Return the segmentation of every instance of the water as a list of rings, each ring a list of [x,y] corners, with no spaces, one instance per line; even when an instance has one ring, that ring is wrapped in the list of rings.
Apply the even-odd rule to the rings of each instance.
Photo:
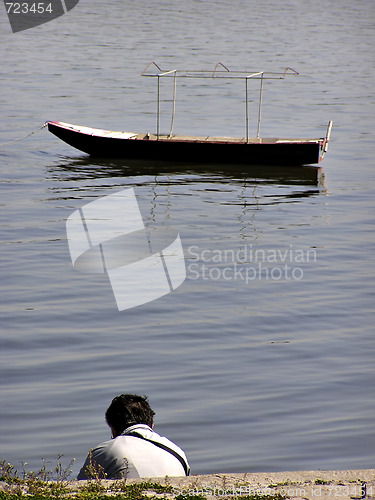
[[[374,402],[373,256],[374,34],[375,6],[366,0],[322,2],[293,1],[283,2],[221,1],[81,2],[69,14],[42,26],[12,35],[5,14],[1,17],[2,59],[2,110],[1,143],[17,138],[53,119],[91,126],[133,131],[155,130],[155,81],[139,75],[152,59],[164,68],[212,68],[219,60],[233,69],[280,70],[291,65],[301,76],[265,85],[262,134],[266,136],[322,136],[329,119],[334,121],[332,139],[319,182],[304,171],[271,172],[219,166],[163,164],[134,166],[122,161],[92,161],[44,131],[1,150],[1,413],[0,456],[16,465],[25,460],[35,470],[45,458],[52,467],[61,452],[66,462],[75,457],[75,474],[90,447],[109,437],[103,414],[113,396],[126,391],[147,394],[157,414],[156,429],[177,442],[187,453],[194,473],[364,468],[374,467]],[[64,222],[74,210],[95,199],[133,186],[146,222],[179,230],[186,256],[187,280],[173,293],[137,308],[119,312],[106,276],[79,273],[71,267]],[[198,84],[179,86],[175,133],[244,135],[243,87],[220,84],[211,90]],[[168,103],[164,104],[162,127],[169,130]],[[256,89],[249,107],[256,117]]]

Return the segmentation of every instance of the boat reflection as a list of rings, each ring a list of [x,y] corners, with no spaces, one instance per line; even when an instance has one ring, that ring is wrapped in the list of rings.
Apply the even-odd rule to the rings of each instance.
[[[189,182],[189,180],[197,180],[198,175],[205,179],[233,182],[248,182],[290,185],[317,186],[320,190],[325,188],[325,176],[322,167],[314,166],[260,166],[256,165],[250,166],[234,164],[179,163],[160,161],[110,159],[97,159],[86,157],[68,158],[47,168],[51,176],[60,178],[62,173],[64,180],[77,181],[87,179],[119,177],[138,177],[145,181],[145,177],[161,178],[167,176],[171,177],[169,182],[174,183],[173,176],[179,177],[179,181]]]

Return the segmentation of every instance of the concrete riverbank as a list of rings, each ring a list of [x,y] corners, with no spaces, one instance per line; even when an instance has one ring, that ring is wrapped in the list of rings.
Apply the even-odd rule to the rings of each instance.
[[[283,498],[293,500],[305,499],[310,500],[323,500],[332,499],[339,500],[370,499],[375,498],[375,469],[362,469],[360,470],[323,471],[295,471],[268,473],[256,473],[193,475],[188,477],[148,479],[147,478],[116,481],[103,480],[81,481],[70,481],[64,482],[64,492],[60,498],[69,498],[80,497],[89,491],[93,494],[96,488],[98,496],[123,494],[126,499],[125,491],[129,486],[138,484],[142,487],[137,498],[150,497],[171,500],[175,498],[193,500],[221,500],[239,497],[250,497],[267,500]],[[0,490],[10,493],[15,486],[2,481],[0,485]],[[26,485],[23,494],[30,493]]]
[[[367,469],[363,470],[325,471],[296,471],[269,473],[227,474],[217,474],[198,476],[187,478],[170,480],[176,494],[189,495],[202,495],[208,499],[230,498],[244,496],[265,496],[276,497],[280,495],[289,499],[338,499],[345,500],[354,499],[375,498],[375,469]]]
[[[233,498],[243,496],[276,497],[280,495],[290,500],[309,499],[307,500],[320,499],[351,500],[356,499],[375,498],[375,469],[362,469],[360,470],[326,471],[297,471],[266,473],[217,474],[203,475],[194,475],[184,478],[166,478],[157,480],[160,484],[172,486],[172,492],[161,496],[173,499],[179,495],[183,497],[200,496],[210,500]],[[127,484],[141,482],[145,480],[128,480]],[[108,481],[109,488],[112,482]]]

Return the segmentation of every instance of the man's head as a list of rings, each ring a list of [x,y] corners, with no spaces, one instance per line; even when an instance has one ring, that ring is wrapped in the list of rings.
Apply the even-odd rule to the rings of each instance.
[[[153,426],[153,418],[155,414],[149,404],[146,396],[142,397],[134,394],[123,394],[114,398],[106,412],[105,416],[107,424],[111,427],[114,437],[118,436],[127,428],[136,424],[145,424],[151,427]]]

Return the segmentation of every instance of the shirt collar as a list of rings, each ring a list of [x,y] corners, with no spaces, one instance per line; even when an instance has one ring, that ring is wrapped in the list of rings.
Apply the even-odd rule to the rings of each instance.
[[[145,424],[135,424],[125,429],[121,434],[122,435],[126,435],[131,433],[135,431],[140,431],[142,430],[154,432],[150,429],[152,428]]]

